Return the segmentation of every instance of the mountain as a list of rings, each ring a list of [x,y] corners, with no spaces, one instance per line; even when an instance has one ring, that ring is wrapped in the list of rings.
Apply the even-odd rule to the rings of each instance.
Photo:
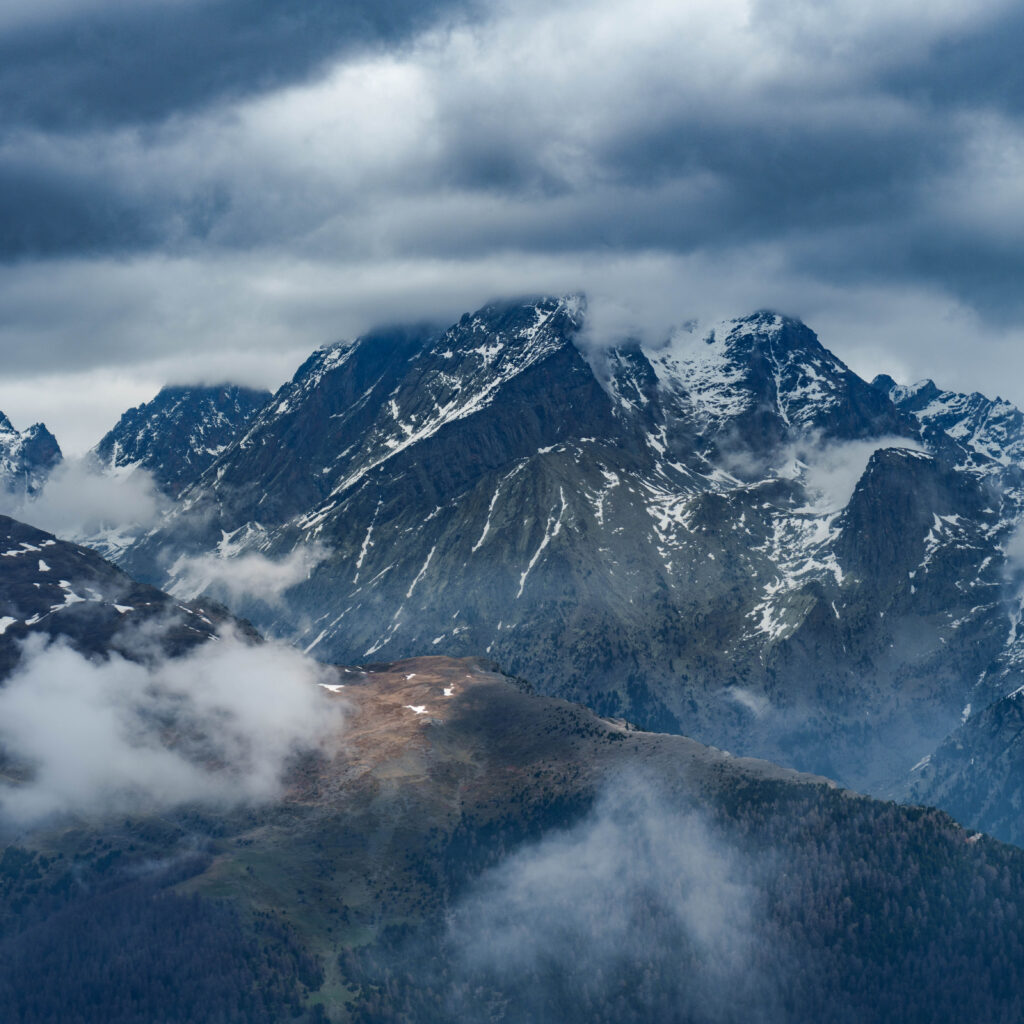
[[[942,390],[931,379],[903,386],[884,374],[873,381],[873,386],[887,394],[901,410],[915,417],[929,441],[938,445],[943,437],[957,440],[966,454],[961,467],[986,480],[999,523],[990,530],[1000,539],[1003,600],[1007,640],[1003,651],[979,680],[961,712],[962,723],[934,751],[922,757],[910,770],[902,787],[893,791],[904,799],[941,805],[959,818],[1011,842],[1024,842],[1024,796],[1020,783],[1022,721],[1019,683],[1023,654],[1020,647],[1023,579],[1020,557],[1020,514],[1024,465],[1024,413],[1004,399]]]
[[[1024,714],[1022,710],[1022,691],[1015,692],[973,713],[966,707],[962,726],[941,744],[935,752],[925,757],[910,771],[904,797],[917,802],[938,804],[1002,838],[1018,844],[1024,842],[1024,793],[1021,782],[1024,759]]]
[[[231,621],[225,609],[210,601],[184,603],[131,578],[91,550],[58,539],[52,535],[5,516],[0,516],[0,682],[21,660],[23,643],[30,635],[62,640],[78,652],[95,657],[115,652],[131,659],[138,656],[139,636],[156,641],[165,654],[178,655],[216,635],[218,628]]]
[[[899,408],[917,419],[928,436],[937,438],[944,435],[955,439],[978,458],[977,466],[996,473],[1007,467],[1024,467],[1024,414],[1010,403],[998,397],[992,400],[977,392],[968,394],[942,390],[929,378],[910,385],[899,385],[888,375],[880,375],[871,383],[875,388],[887,394]]]
[[[549,693],[584,701],[602,712],[835,777],[852,786],[886,790],[957,727],[965,703],[984,706],[1021,684],[1008,624],[1004,545],[1021,513],[1000,464],[945,431],[938,434],[879,386],[862,381],[798,321],[765,311],[704,330],[679,330],[661,347],[629,341],[600,352],[586,345],[584,301],[569,297],[490,304],[444,331],[423,327],[383,330],[315,352],[193,485],[161,526],[121,556],[127,571],[182,596],[195,596],[193,559],[201,559],[210,594],[234,601],[234,610],[326,660],[352,663],[432,651],[458,656],[484,653]],[[278,602],[216,589],[216,566],[237,558],[287,562],[304,551],[312,565]]]
[[[93,454],[98,464],[108,471],[128,471],[137,467],[148,470],[161,490],[172,497],[198,479],[204,470],[223,452],[270,396],[269,391],[224,384],[219,386],[187,386],[164,387],[153,400],[128,410],[95,447]]]
[[[62,455],[56,439],[40,422],[21,432],[17,431],[4,414],[0,412],[0,489],[8,495],[21,498],[34,495],[40,490],[51,470],[61,461]]]
[[[861,798],[824,777],[941,803],[1016,839],[1021,677],[1019,527],[1023,518],[1012,410],[909,397],[890,380],[861,381],[800,322],[765,311],[646,346],[630,339],[600,351],[589,344],[579,297],[494,303],[448,327],[385,328],[315,353],[181,492],[158,527],[120,554],[121,570],[88,551],[8,519],[0,559],[1,669],[10,673],[31,632],[61,637],[100,667],[111,652],[139,658],[131,637],[156,633],[168,665],[110,691],[139,732],[109,751],[118,764],[168,765],[203,783],[176,801],[79,800],[37,826],[0,820],[0,1018],[216,1021],[772,1021],[1018,1021],[1024,1013],[1024,855],[933,810]],[[333,666],[298,674],[318,702],[306,742],[270,750],[279,725],[235,732],[231,722],[260,720],[269,681],[288,670],[271,644],[219,659],[217,595]],[[31,794],[45,763],[0,764],[5,793]],[[285,768],[283,788],[247,789],[266,757]],[[156,419],[146,442],[157,466],[178,421]],[[17,672],[5,688],[20,697],[36,679]],[[728,747],[815,771],[803,775]],[[135,583],[126,568],[171,591]]]
[[[558,1021],[844,1022],[1018,1020],[1022,1011],[1021,951],[1024,946],[1024,853],[959,827],[943,813],[857,797],[822,780],[704,747],[683,737],[646,733],[560,700],[540,696],[480,660],[427,657],[339,671],[328,700],[346,707],[342,746],[295,762],[284,797],[267,805],[232,808],[183,807],[152,816],[115,814],[18,834],[0,856],[0,947],[10,968],[0,980],[0,1015],[11,1020],[59,1019],[234,1021]]]

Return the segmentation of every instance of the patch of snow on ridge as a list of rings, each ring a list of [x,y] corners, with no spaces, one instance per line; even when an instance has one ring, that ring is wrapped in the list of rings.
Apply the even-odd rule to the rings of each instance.
[[[1024,413],[1012,404],[998,397],[992,401],[980,393],[963,393],[938,389],[932,380],[926,379],[909,386],[896,385],[889,390],[890,398],[903,409],[915,400],[928,402],[919,409],[905,409],[924,425],[939,429],[985,459],[996,463],[972,467],[984,475],[1013,464],[1024,465]]]
[[[416,587],[425,574],[435,553],[437,545],[435,544],[430,550],[423,565],[416,576],[413,580],[406,594],[406,599],[411,598]]]
[[[527,460],[523,460],[513,468],[511,472],[505,475],[498,483],[489,504],[486,520],[481,534],[479,538],[470,551],[474,554],[483,545],[491,529],[491,518],[501,490],[502,485],[511,479],[527,464]]]
[[[752,405],[752,396],[744,386],[748,370],[744,363],[733,359],[729,343],[733,324],[719,324],[702,337],[685,330],[678,330],[671,337],[667,346],[659,350],[643,349],[660,383],[670,389],[683,388],[692,404],[695,417],[703,426],[719,424],[746,411]],[[749,328],[741,323],[738,328]]]
[[[933,524],[924,540],[924,555],[918,569],[928,572],[930,565],[934,559],[937,552],[942,548],[963,539],[964,535],[960,517],[956,515],[940,515],[933,512]]]
[[[522,596],[527,578],[551,540],[559,535],[562,526],[562,522],[567,506],[563,488],[559,487],[561,507],[556,516],[553,512],[549,517],[545,529],[544,536],[525,570],[521,575],[519,588],[516,599]]]
[[[320,350],[322,356],[317,365],[301,383],[302,390],[309,391],[315,388],[328,373],[339,368],[350,358],[357,343],[350,341],[342,341]]]
[[[772,536],[759,548],[776,567],[776,575],[764,585],[759,600],[746,617],[755,623],[750,638],[762,634],[774,641],[786,637],[797,629],[805,613],[794,608],[791,598],[809,582],[817,580],[837,586],[842,584],[845,575],[831,547],[840,532],[836,523],[838,512],[825,515],[805,515],[779,516],[774,520]]]

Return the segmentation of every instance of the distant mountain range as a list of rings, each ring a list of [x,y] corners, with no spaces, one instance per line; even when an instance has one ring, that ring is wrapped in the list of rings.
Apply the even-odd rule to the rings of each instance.
[[[180,589],[189,559],[248,568],[251,596],[236,603],[320,653],[345,648],[347,622],[375,631],[353,666],[324,670],[321,699],[342,706],[340,742],[293,753],[278,797],[190,802],[148,813],[92,805],[13,830],[0,822],[0,1018],[296,1022],[645,1021],[1017,1021],[1024,1012],[1024,855],[930,810],[861,798],[826,780],[607,717],[611,709],[730,733],[739,743],[793,744],[788,762],[821,758],[829,741],[850,766],[858,739],[881,748],[888,729],[949,706],[961,728],[910,774],[915,791],[1014,836],[1019,703],[1014,617],[1014,468],[929,425],[832,359],[802,325],[763,313],[653,353],[631,345],[600,356],[577,348],[580,308],[557,301],[491,308],[447,332],[398,331],[319,351],[259,412],[237,418],[234,437],[204,470],[194,458],[163,479],[172,510],[125,558]],[[248,625],[205,597],[190,601],[139,582],[92,551],[8,518],[0,518],[0,679],[17,670],[30,637],[68,645],[90,659],[177,659],[218,647],[226,627],[259,642]],[[500,616],[488,644],[543,671],[539,687],[605,704],[605,715],[547,694],[478,658],[420,657],[380,663],[377,651],[406,644],[433,651],[484,640],[489,616]],[[156,473],[191,432],[185,410],[209,415],[208,396],[180,394],[166,404],[183,415],[143,417],[150,427],[129,461]],[[169,749],[201,753],[177,697],[144,704]],[[317,551],[308,579],[260,600],[260,574],[300,551]],[[9,760],[0,746],[0,785],[32,786],[34,765]],[[981,595],[989,602],[959,626],[947,615]],[[956,666],[982,664],[984,676],[955,687]],[[979,692],[999,695],[976,713],[957,705]],[[893,786],[910,750],[892,738]],[[225,679],[245,708],[253,679]],[[340,619],[330,633],[303,608]],[[799,687],[799,666],[817,666],[819,676]],[[877,648],[888,627],[900,650]],[[656,674],[662,653],[683,660]]]
[[[800,322],[765,311],[704,329],[680,330],[658,347],[629,341],[598,351],[586,345],[584,300],[570,297],[491,304],[444,330],[419,327],[384,330],[316,351],[258,412],[237,418],[236,434],[204,470],[196,460],[175,470],[179,499],[161,524],[118,557],[136,577],[189,597],[193,560],[201,558],[206,579],[244,555],[279,561],[315,551],[310,570],[277,601],[253,586],[248,598],[233,595],[234,610],[327,661],[355,663],[435,652],[455,656],[484,654],[548,693],[582,701],[598,711],[837,778],[847,785],[895,795],[904,792],[911,768],[959,727],[969,705],[977,713],[1022,685],[1012,550],[1023,497],[1021,415],[1005,403],[858,377]],[[177,392],[173,436],[159,416],[147,417],[146,465],[163,465],[209,407]]]

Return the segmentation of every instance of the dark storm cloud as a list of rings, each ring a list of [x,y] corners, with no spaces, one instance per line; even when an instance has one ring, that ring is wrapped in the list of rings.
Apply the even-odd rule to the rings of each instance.
[[[8,160],[0,147],[0,259],[19,259],[67,254],[129,253],[205,240],[231,208],[231,187],[226,181],[194,181],[181,193],[161,175],[154,180],[134,179],[105,160],[77,163],[72,159],[33,163],[17,152]]]
[[[833,233],[824,232],[794,240],[788,249],[792,268],[809,273],[836,285],[881,285],[899,282],[906,286],[934,286],[937,282],[971,308],[976,309],[991,326],[1007,328],[1019,324],[1024,317],[1024,295],[1019,286],[1021,274],[1021,241],[963,230],[919,218],[915,222],[897,218],[894,222]]]
[[[468,5],[461,0],[307,0],[158,0],[149,3],[62,4],[47,16],[45,1],[35,13],[33,0],[12,0],[12,7],[0,20],[0,107],[8,131],[15,126],[74,131],[153,121],[220,101],[280,87],[314,74],[332,59],[365,45],[392,46],[430,24],[442,11]]]
[[[161,180],[140,180],[102,155],[108,131],[138,129],[140,145],[156,145],[160,122],[304,81],[348,53],[393,47],[433,23],[442,13],[467,12],[474,0],[309,0],[300,4],[277,0],[163,0],[134,4],[111,1],[33,4],[20,0],[0,14],[0,260],[75,253],[128,252],[206,238],[231,203],[231,181],[195,182],[180,193]],[[61,152],[64,135],[72,141],[72,152]]]
[[[796,116],[783,123],[750,122],[741,129],[688,117],[657,126],[631,125],[592,153],[600,178],[583,190],[557,178],[518,138],[490,139],[486,152],[477,139],[448,148],[448,166],[440,173],[449,183],[495,195],[528,199],[532,208],[503,223],[501,237],[514,245],[556,251],[596,244],[686,252],[696,247],[725,248],[813,231],[871,224],[886,234],[913,209],[922,186],[933,176],[956,168],[959,130],[951,125],[863,123],[801,124]],[[431,222],[428,234],[416,234],[414,221],[410,238],[421,252],[431,247],[475,252],[494,244],[489,225],[462,221],[452,233]]]
[[[951,40],[939,30],[932,45],[899,47],[873,68],[870,33],[839,60],[817,47],[815,30],[766,1],[752,9],[758,38],[742,40],[733,65],[721,39],[711,42],[708,68],[687,68],[686,39],[676,67],[660,52],[649,67],[625,38],[620,49],[584,38],[564,53],[537,34],[537,68],[528,68],[533,18],[504,18],[457,42],[395,48],[442,11],[396,0],[383,6],[262,4],[177,2],[140,7],[117,5],[14,28],[0,45],[0,100],[7,122],[0,153],[0,258],[186,250],[198,244],[233,248],[327,245],[337,254],[363,258],[370,253],[469,256],[500,248],[552,253],[591,248],[688,252],[774,242],[791,246],[795,260],[808,248],[804,235],[819,232],[829,241],[824,263],[856,277],[884,272],[947,285],[963,297],[1013,304],[1001,285],[1012,273],[1015,253],[985,232],[943,223],[940,211],[920,210],[937,178],[962,174],[970,123],[890,80],[904,64],[922,69]],[[420,87],[431,108],[418,124],[402,125],[403,111],[383,105],[363,132],[393,132],[397,144],[372,155],[365,173],[346,180],[343,162],[360,161],[364,142],[355,132],[317,167],[267,167],[247,148],[260,130],[239,123],[230,101],[247,102],[334,66],[344,53],[370,42],[377,53],[424,74]],[[758,60],[758,46],[775,54],[776,65],[745,83],[742,62]],[[968,27],[976,47],[1001,34],[1005,18]],[[456,195],[464,200],[460,215],[439,222],[432,214]],[[544,61],[563,62],[576,79],[567,82]],[[957,262],[957,241],[967,242],[972,258]],[[337,102],[358,105],[365,95],[346,95]],[[403,152],[402,134],[421,143]],[[408,212],[406,223],[393,223],[397,208]]]
[[[300,352],[382,320],[455,317],[491,294],[583,289],[653,334],[680,320],[778,306],[810,320],[827,342],[859,369],[970,380],[972,388],[991,389],[983,361],[965,359],[964,335],[989,337],[1007,368],[1023,376],[1024,302],[1017,282],[1024,235],[1024,121],[1016,50],[1024,18],[1009,1],[911,0],[588,0],[351,4],[246,3],[241,0],[38,0],[0,10],[0,347],[24,388],[0,390],[0,400],[38,418],[27,402],[31,374],[123,371],[136,374],[122,389],[223,374],[274,386],[290,368],[280,353]]]
[[[166,234],[153,219],[153,213],[123,194],[119,188],[94,176],[54,173],[47,168],[26,166],[24,161],[16,160],[6,167],[0,157],[0,257],[13,258],[76,252],[127,251],[166,242]]]
[[[1024,48],[1024,9],[1015,4],[1001,16],[978,27],[939,41],[918,59],[892,69],[882,79],[886,86],[914,101],[946,108],[985,106],[1017,116],[1024,114],[1024,61],[1020,58]]]

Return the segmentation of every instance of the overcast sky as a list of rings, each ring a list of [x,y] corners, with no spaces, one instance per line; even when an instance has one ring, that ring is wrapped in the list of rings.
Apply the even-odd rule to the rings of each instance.
[[[0,17],[0,406],[20,428],[42,418],[71,452],[90,446],[127,406],[149,398],[162,383],[228,379],[277,386],[315,346],[406,316],[449,320],[497,295],[584,289],[591,296],[596,321],[656,334],[675,322],[738,315],[766,306],[801,317],[854,369],[1002,394],[1024,405],[1024,6],[1005,0],[578,0],[475,3],[447,0],[5,0]]]

